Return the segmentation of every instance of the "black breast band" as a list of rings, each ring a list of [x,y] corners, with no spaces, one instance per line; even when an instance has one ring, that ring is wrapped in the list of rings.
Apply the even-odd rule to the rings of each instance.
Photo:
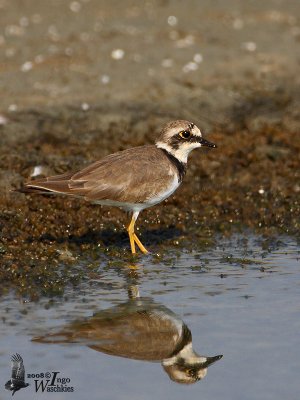
[[[186,163],[184,163],[179,160],[165,149],[161,148],[161,149],[168,158],[176,168],[178,172],[179,182],[183,182],[182,181],[185,175],[187,166]]]

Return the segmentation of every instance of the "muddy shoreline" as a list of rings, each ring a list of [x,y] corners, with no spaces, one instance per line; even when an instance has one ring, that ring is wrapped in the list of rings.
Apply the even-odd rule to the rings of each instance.
[[[93,125],[101,113],[95,109],[85,113],[72,109],[66,109],[63,113],[59,110],[53,111],[54,116],[37,112],[33,113],[32,123],[38,125],[39,134],[20,142],[1,146],[2,191],[0,220],[1,232],[1,269],[0,280],[7,289],[12,285],[27,293],[32,287],[32,295],[37,292],[58,293],[62,291],[65,284],[76,283],[85,275],[99,273],[99,263],[111,260],[129,263],[137,259],[130,256],[128,239],[125,229],[128,218],[125,213],[116,209],[92,205],[80,200],[61,197],[26,195],[10,190],[20,186],[32,173],[36,166],[40,166],[42,171],[52,174],[78,168],[112,151],[149,142],[153,136],[151,122],[143,121],[143,128],[140,121],[128,119],[116,125],[113,117],[104,129],[94,129]],[[216,235],[228,235],[235,231],[247,229],[273,238],[280,233],[299,236],[300,207],[299,200],[300,141],[298,136],[281,128],[270,126],[256,132],[241,129],[235,132],[213,129],[208,138],[219,144],[218,149],[209,151],[200,150],[191,156],[187,175],[181,188],[169,199],[162,204],[144,211],[139,218],[138,227],[145,243],[153,253],[150,257],[155,263],[156,253],[160,254],[160,260],[180,254],[182,250],[200,250],[212,245]],[[20,126],[30,113],[17,115],[14,123]],[[165,120],[160,115],[157,119]],[[65,126],[70,127],[66,132]]]

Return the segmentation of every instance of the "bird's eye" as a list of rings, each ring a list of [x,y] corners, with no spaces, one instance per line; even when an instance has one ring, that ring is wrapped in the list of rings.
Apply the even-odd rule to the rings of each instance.
[[[189,139],[191,137],[191,133],[188,131],[181,131],[179,134],[180,137],[184,139]]]

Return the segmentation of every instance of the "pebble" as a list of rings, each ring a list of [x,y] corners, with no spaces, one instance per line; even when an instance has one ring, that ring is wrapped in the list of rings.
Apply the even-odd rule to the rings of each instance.
[[[110,81],[110,76],[105,74],[101,76],[100,79],[101,83],[105,85],[109,83]]]
[[[257,46],[255,42],[249,41],[250,42],[246,42],[242,43],[242,49],[243,49],[250,52],[254,52],[257,48]]]
[[[203,61],[203,57],[200,53],[196,53],[194,56],[193,60],[198,64],[202,63]]]
[[[8,111],[12,112],[16,112],[18,109],[17,105],[15,104],[11,104],[10,106],[9,104]]]
[[[88,111],[90,109],[90,105],[87,103],[85,102],[81,104],[81,109],[84,111]]]
[[[188,62],[187,65],[186,63],[182,69],[184,73],[187,73],[192,71],[196,71],[198,68],[198,64],[194,62]]]
[[[78,1],[74,1],[70,3],[69,7],[72,12],[77,13],[81,10],[81,5]]]
[[[5,116],[0,114],[0,125],[6,125],[8,121],[6,117]]]
[[[167,20],[168,24],[173,27],[174,26],[176,26],[178,22],[178,21],[177,17],[173,16],[169,16]]]
[[[33,63],[30,61],[25,62],[23,65],[22,63],[21,70],[22,72],[26,72],[30,71],[33,67]]]
[[[124,58],[125,52],[123,49],[114,49],[111,53],[111,57],[115,60],[120,60]]]

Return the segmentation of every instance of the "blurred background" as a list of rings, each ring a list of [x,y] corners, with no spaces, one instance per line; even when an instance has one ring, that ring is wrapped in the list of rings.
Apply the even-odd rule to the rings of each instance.
[[[282,123],[294,129],[299,118],[295,104],[299,99],[299,45],[300,41],[299,2],[295,0],[271,0],[264,2],[249,0],[229,0],[225,2],[216,0],[189,0],[185,2],[173,0],[123,1],[80,0],[76,1],[54,0],[47,2],[36,0],[0,0],[1,111],[20,111],[30,108],[72,105],[86,111],[95,105],[105,107],[112,104],[123,103],[125,107],[133,107],[132,113],[137,115],[140,110],[156,110],[174,111],[179,117],[185,112],[198,121],[202,117],[209,117],[213,123],[225,121],[231,125],[238,118],[246,118],[252,129],[263,122]]]

